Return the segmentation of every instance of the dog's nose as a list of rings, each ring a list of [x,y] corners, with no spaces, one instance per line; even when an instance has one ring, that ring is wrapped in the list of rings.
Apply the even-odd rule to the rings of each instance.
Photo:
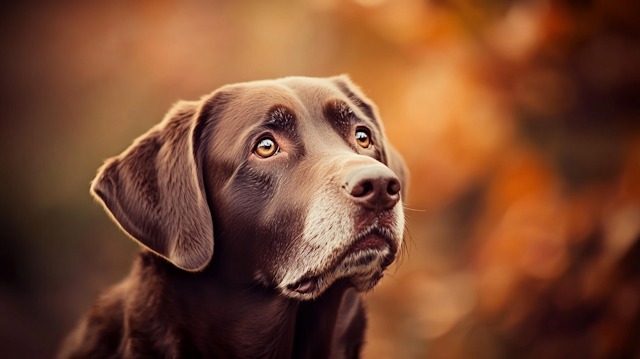
[[[367,208],[374,209],[378,211],[390,209],[399,201],[400,197],[401,184],[395,173],[385,166],[381,165],[366,166],[358,167],[352,170],[347,175],[343,187],[354,202],[362,205]]]

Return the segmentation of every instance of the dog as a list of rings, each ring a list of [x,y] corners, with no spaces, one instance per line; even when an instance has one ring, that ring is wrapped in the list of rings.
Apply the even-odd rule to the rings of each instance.
[[[376,106],[345,75],[328,78],[291,77],[224,86],[197,101],[178,101],[161,122],[133,142],[123,153],[105,162],[92,183],[91,191],[115,222],[142,247],[129,276],[100,298],[62,345],[58,358],[359,358],[367,320],[361,294],[372,289],[398,254],[403,242],[404,220],[402,199],[406,190],[407,169],[400,155],[387,142]]]

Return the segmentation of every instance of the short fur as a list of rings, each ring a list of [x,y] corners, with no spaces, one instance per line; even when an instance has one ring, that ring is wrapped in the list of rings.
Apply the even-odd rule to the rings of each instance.
[[[225,86],[198,101],[177,103],[163,121],[138,139],[120,155],[104,163],[90,189],[123,230],[143,247],[128,278],[101,297],[65,342],[59,358],[358,358],[363,342],[366,318],[360,293],[372,289],[401,248],[404,225],[401,196],[405,193],[407,172],[401,157],[387,142],[375,105],[345,76],[322,79],[295,77]],[[279,147],[274,155],[263,159],[255,151],[258,142],[268,137]],[[366,131],[372,144],[364,148],[355,141],[355,131]]]

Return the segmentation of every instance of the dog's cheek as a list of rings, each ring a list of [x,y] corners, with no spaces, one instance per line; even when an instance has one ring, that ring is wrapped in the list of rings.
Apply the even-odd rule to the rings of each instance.
[[[232,240],[233,251],[239,253],[251,253],[243,256],[247,266],[251,266],[254,272],[254,277],[264,284],[273,284],[276,273],[286,264],[303,226],[304,202],[292,195],[305,190],[298,188],[293,188],[284,174],[289,172],[272,168],[268,169],[245,166],[239,169],[230,184],[225,190],[224,199],[225,213],[220,213],[225,217],[223,221],[237,233],[242,234]]]
[[[287,266],[294,262],[292,257],[295,256],[298,243],[304,225],[303,220],[304,216],[300,215],[305,211],[305,205],[294,201],[289,203],[277,201],[273,203],[277,210],[270,212],[262,218],[262,224],[260,232],[261,256],[258,261],[259,271],[268,279],[270,284],[275,284],[277,281],[278,273],[289,270]]]
[[[237,264],[245,267],[253,266],[262,249],[261,240],[263,230],[260,225],[260,220],[268,210],[273,195],[275,180],[267,173],[256,170],[247,166],[242,166],[236,172],[234,177],[216,193],[214,208],[216,227],[219,237],[216,244],[216,251],[224,249],[226,257],[238,258],[243,262]]]

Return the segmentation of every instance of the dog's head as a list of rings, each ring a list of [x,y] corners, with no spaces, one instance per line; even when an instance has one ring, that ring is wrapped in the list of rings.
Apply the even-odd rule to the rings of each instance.
[[[139,138],[121,155],[109,160],[100,170],[92,185],[92,191],[126,233],[146,247],[185,271],[200,271],[208,266],[228,280],[246,283],[258,282],[267,287],[278,288],[284,295],[299,299],[314,299],[338,279],[346,278],[360,291],[369,290],[378,282],[387,266],[394,260],[402,243],[404,224],[402,199],[406,186],[406,170],[402,159],[387,142],[375,106],[344,76],[325,79],[295,77],[225,86],[196,102],[179,102],[161,123]]]

